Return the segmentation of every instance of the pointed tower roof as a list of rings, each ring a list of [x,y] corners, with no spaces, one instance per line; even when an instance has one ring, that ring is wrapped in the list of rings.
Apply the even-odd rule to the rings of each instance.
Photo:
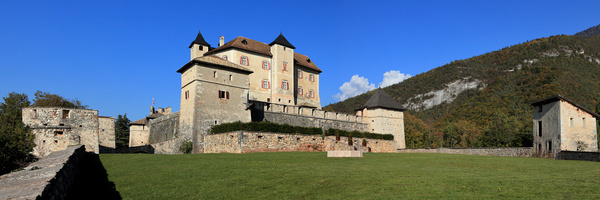
[[[377,89],[377,90],[363,106],[356,110],[361,110],[365,108],[382,108],[401,111],[405,111],[406,109],[402,107],[400,103],[395,100],[388,94],[380,88]]]
[[[198,44],[205,45],[209,47],[212,46],[208,43],[207,43],[200,32],[201,31],[199,31],[197,36],[195,40],[192,42],[188,48],[191,48],[194,44]]]
[[[290,47],[288,48],[296,49],[282,34],[281,32],[280,34],[274,41],[269,44],[269,46],[272,46],[274,44],[279,44],[283,46]]]

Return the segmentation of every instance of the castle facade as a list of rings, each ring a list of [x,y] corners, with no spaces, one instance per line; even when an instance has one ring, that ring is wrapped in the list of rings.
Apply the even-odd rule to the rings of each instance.
[[[184,141],[192,141],[194,145],[193,153],[203,153],[209,144],[213,144],[207,135],[211,127],[219,124],[240,121],[240,122],[263,121],[309,127],[334,128],[351,131],[359,131],[395,135],[395,148],[404,148],[403,107],[379,88],[365,106],[356,110],[361,115],[352,115],[321,110],[319,91],[319,76],[322,71],[308,56],[295,52],[296,48],[281,34],[268,44],[240,36],[226,43],[221,35],[218,47],[212,47],[199,32],[196,38],[190,45],[191,60],[176,71],[181,74],[181,92],[180,111],[149,120],[149,143],[158,153],[177,153],[170,150]],[[215,152],[213,147],[210,152]]]

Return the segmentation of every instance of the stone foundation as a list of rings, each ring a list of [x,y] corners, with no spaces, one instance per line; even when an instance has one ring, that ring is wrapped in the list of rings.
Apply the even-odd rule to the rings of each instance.
[[[363,157],[362,155],[362,151],[327,151],[327,157]]]

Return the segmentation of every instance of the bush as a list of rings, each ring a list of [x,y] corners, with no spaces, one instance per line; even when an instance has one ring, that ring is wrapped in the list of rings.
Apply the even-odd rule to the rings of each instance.
[[[236,131],[256,131],[269,132],[286,133],[290,133],[294,134],[296,133],[310,135],[322,135],[323,133],[321,128],[308,127],[292,126],[288,124],[277,124],[269,122],[252,122],[248,123],[236,122],[228,123],[217,125],[211,128],[210,134],[215,134]]]
[[[188,140],[186,140],[186,141],[182,143],[179,149],[183,154],[190,154],[192,152],[193,148],[193,142]]]
[[[394,139],[393,135],[389,134],[380,134],[364,132],[354,131],[350,132],[343,130],[335,129],[331,128],[327,130],[328,133],[332,134],[333,132],[336,137],[340,136],[351,137],[364,138],[373,139],[392,140]]]

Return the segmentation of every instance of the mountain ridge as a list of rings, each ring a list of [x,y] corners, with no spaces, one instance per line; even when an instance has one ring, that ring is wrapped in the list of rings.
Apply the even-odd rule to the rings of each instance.
[[[407,148],[422,147],[426,142],[415,142],[423,145],[411,147],[408,143],[409,138],[422,138],[410,134],[422,134],[424,123],[433,134],[433,146],[469,147],[474,146],[530,146],[532,138],[531,106],[527,103],[558,94],[565,96],[592,110],[598,106],[600,82],[596,77],[600,77],[600,35],[584,36],[557,35],[525,42],[463,60],[458,60],[417,75],[397,84],[382,89],[400,103],[406,105],[413,105],[428,101],[433,97],[428,93],[448,89],[449,84],[466,78],[481,81],[481,86],[468,88],[451,96],[454,101],[447,101],[422,109],[416,109],[419,105],[410,107],[408,112],[415,117],[409,120],[421,120],[426,123],[410,122],[406,124],[416,124],[422,127],[406,126]],[[359,107],[369,98],[373,91],[365,93],[334,104],[327,105],[323,109],[349,113],[354,113],[351,109]]]

